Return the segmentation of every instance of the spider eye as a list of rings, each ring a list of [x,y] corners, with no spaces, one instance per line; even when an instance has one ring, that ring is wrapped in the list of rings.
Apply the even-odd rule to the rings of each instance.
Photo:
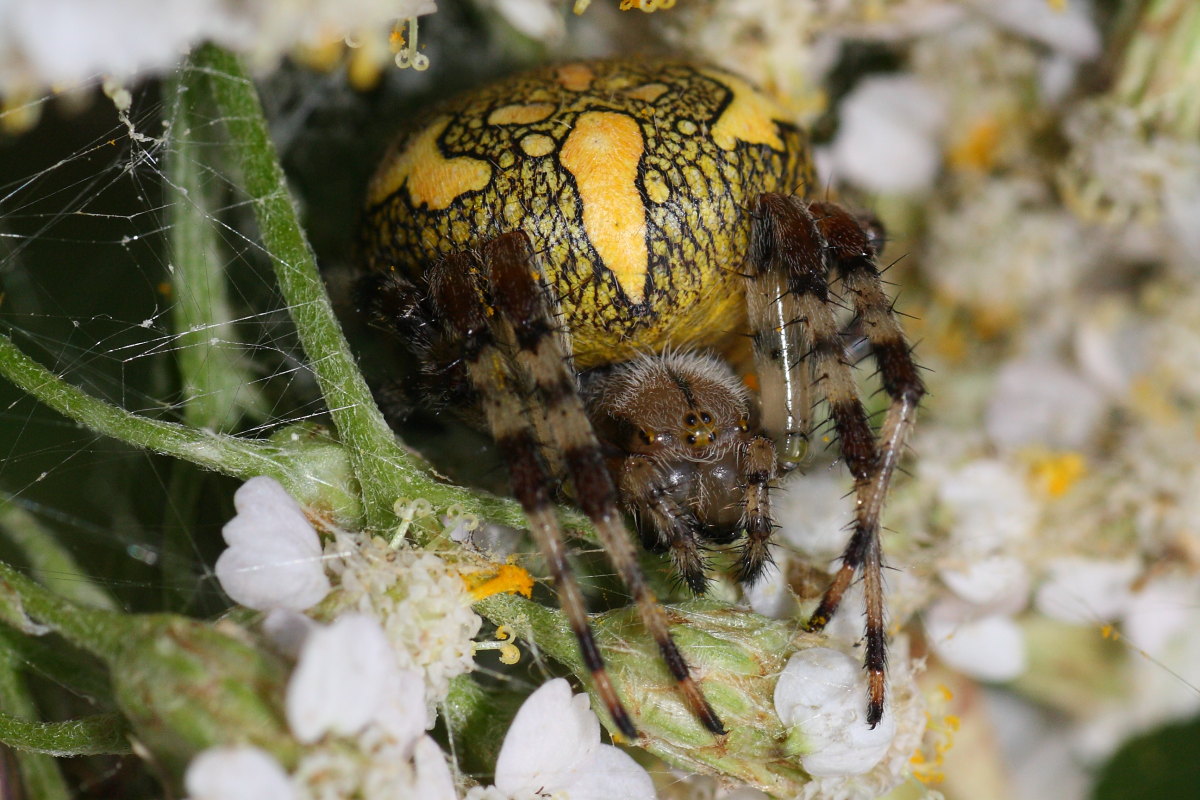
[[[706,412],[701,412],[701,418],[702,422],[709,425],[712,421],[712,417]]]
[[[688,435],[687,440],[688,444],[695,444],[696,442],[697,437],[693,434],[694,435]]]
[[[685,424],[690,427],[697,425],[697,416],[693,413],[689,413],[685,418]]]

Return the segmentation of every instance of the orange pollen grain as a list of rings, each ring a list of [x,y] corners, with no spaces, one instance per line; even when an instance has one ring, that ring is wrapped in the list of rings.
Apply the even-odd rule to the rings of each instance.
[[[529,572],[519,566],[511,564],[497,565],[495,571],[486,570],[464,575],[463,580],[475,602],[496,594],[518,594],[527,598],[531,596],[534,581]]]

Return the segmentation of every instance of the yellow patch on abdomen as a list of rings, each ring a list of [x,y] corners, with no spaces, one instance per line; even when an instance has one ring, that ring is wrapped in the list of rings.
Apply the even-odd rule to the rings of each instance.
[[[636,185],[637,170],[643,151],[643,136],[637,123],[630,117],[619,113],[590,111],[580,115],[562,147],[560,158],[562,165],[573,175],[582,205],[583,224],[587,237],[628,298],[635,303],[643,299],[648,263],[646,239],[646,211]]]
[[[488,117],[488,125],[509,125],[530,124],[542,121],[547,118],[557,109],[553,103],[529,103],[527,104],[515,104],[501,107],[491,112]]]
[[[718,146],[725,150],[733,150],[738,141],[754,144],[765,144],[778,151],[785,149],[776,125],[776,120],[787,119],[780,108],[745,81],[728,74],[711,70],[703,70],[703,74],[728,88],[733,95],[732,100],[711,129],[711,137]]]
[[[444,117],[420,132],[373,180],[368,197],[370,203],[381,203],[406,184],[413,207],[424,205],[433,210],[443,210],[464,194],[484,189],[491,180],[492,168],[486,161],[468,157],[445,158],[440,152],[437,141],[451,120]]]

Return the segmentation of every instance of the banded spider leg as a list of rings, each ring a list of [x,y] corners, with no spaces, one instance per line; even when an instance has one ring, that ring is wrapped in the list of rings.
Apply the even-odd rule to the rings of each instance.
[[[750,254],[749,318],[754,334],[756,364],[763,387],[764,428],[779,444],[780,467],[795,467],[803,454],[811,425],[809,384],[825,396],[844,460],[855,481],[856,508],[853,531],[841,559],[841,566],[808,623],[811,630],[821,630],[835,613],[855,573],[862,569],[866,602],[866,669],[870,680],[866,722],[873,728],[883,717],[885,690],[886,640],[879,527],[883,504],[896,466],[915,421],[916,406],[926,391],[880,279],[873,240],[854,216],[830,203],[807,203],[795,196],[770,193],[759,197],[753,213]],[[866,332],[885,390],[892,399],[877,442],[856,387],[851,360],[841,335],[829,289],[831,266],[839,275]]]
[[[646,629],[654,639],[687,704],[709,730],[721,736],[725,728],[701,692],[668,629],[667,618],[640,571],[633,542],[626,531],[617,493],[580,397],[565,340],[555,320],[555,310],[527,235],[520,231],[498,235],[479,250],[447,256],[428,276],[433,302],[444,313],[445,336],[452,337],[490,431],[507,462],[513,491],[526,513],[580,647],[585,664],[611,717],[624,735],[636,739],[636,729],[613,687],[591,630],[581,590],[571,568],[551,497],[552,476],[539,449],[540,437],[559,459],[573,485],[577,503],[594,525],[602,546],[634,599]]]

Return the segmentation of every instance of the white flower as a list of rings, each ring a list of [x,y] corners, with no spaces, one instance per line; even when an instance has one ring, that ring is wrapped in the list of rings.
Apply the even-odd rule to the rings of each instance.
[[[1000,448],[1015,448],[1027,445],[1039,445],[1055,449],[1079,450],[1087,444],[1106,410],[1106,404],[1101,393],[1068,366],[1050,358],[1031,357],[1008,362],[1000,370],[987,411],[985,426],[989,436]]]
[[[1100,33],[1090,16],[1090,4],[1082,2],[1055,3],[1044,0],[1006,0],[1000,3],[989,0],[970,0],[971,4],[1002,27],[1036,41],[1075,59],[1086,61],[1099,56],[1102,42]]]
[[[459,572],[433,553],[410,547],[393,547],[381,538],[367,535],[338,533],[326,546],[326,564],[339,589],[322,610],[335,614],[343,610],[353,610],[368,614],[378,620],[391,644],[399,667],[420,672],[427,691],[426,701],[431,709],[444,699],[453,678],[474,668],[474,639],[483,622],[471,608],[472,599]]]
[[[1029,571],[1021,561],[1010,556],[996,555],[982,558],[959,569],[944,568],[939,571],[939,576],[949,589],[964,601],[996,612],[1015,613],[1023,609],[1027,601],[1031,582]]]
[[[1040,612],[1053,619],[1074,624],[1095,624],[1116,619],[1129,605],[1132,595],[1132,585],[1140,570],[1137,560],[1108,561],[1078,557],[1065,557],[1049,561],[1047,578],[1035,594],[1035,604]]]
[[[380,37],[385,37],[396,19],[431,13],[437,9],[432,0],[244,0],[235,3],[222,0],[116,0],[100,4],[73,0],[14,0],[0,4],[0,94],[15,84],[49,85],[82,81],[97,73],[126,77],[142,71],[171,69],[191,46],[208,39],[247,54],[256,67],[271,67],[283,54],[301,44],[312,44],[358,30],[378,30]]]
[[[940,138],[945,116],[943,104],[930,88],[909,74],[866,77],[846,98],[840,107],[841,127],[832,147],[832,177],[836,180],[847,180],[870,191],[906,193],[929,189],[941,166]]]
[[[331,585],[324,571],[320,539],[298,504],[275,479],[260,476],[250,479],[235,493],[234,500],[237,515],[223,527],[223,537],[229,546],[218,559],[214,570],[224,591],[239,604],[258,610],[284,608],[301,611],[317,603],[329,593]]]
[[[315,742],[327,733],[344,736],[357,734],[370,723],[375,723],[406,750],[422,736],[428,725],[423,683],[418,672],[398,669],[392,649],[377,621],[362,614],[346,614],[327,627],[314,630],[304,643],[298,663],[288,685],[286,702],[289,725],[296,738],[305,744]]]
[[[456,800],[457,796],[453,779],[446,761],[446,757],[437,743],[430,736],[422,736],[417,742],[413,756],[416,775],[414,796],[420,800]]]
[[[939,498],[954,518],[951,533],[957,555],[966,560],[993,554],[1030,535],[1036,522],[1038,510],[1023,479],[1009,466],[999,460],[981,459],[969,463],[940,480]]]
[[[780,558],[781,564],[768,564],[759,578],[753,584],[742,584],[744,595],[752,610],[759,614],[775,619],[789,619],[795,611],[797,606],[795,598],[791,591],[781,565],[786,567],[791,555],[784,553]]]
[[[799,480],[790,481],[778,492],[772,495],[772,508],[783,539],[800,553],[813,560],[832,560],[841,556],[850,535],[848,524],[852,521],[851,504],[846,500],[847,482],[841,470],[819,469]]]
[[[629,756],[614,746],[601,744],[599,720],[590,709],[586,695],[573,695],[567,681],[560,678],[546,683],[524,701],[506,735],[496,765],[494,790],[473,791],[469,798],[495,797],[497,791],[508,800],[532,800],[552,796],[558,800],[653,800],[656,796],[649,774]]]
[[[793,655],[781,674],[774,693],[775,710],[784,725],[791,729],[789,745],[798,745],[802,767],[814,777],[861,775],[875,767],[887,754],[896,732],[895,714],[888,708],[879,724],[873,729],[865,724],[866,681],[860,664],[848,655],[829,648],[812,648]]]
[[[192,760],[187,769],[184,782],[190,800],[262,800],[267,797],[273,800],[294,800],[296,794],[287,774],[273,756],[258,748],[249,746],[213,748],[203,751]]]
[[[1027,649],[1023,633],[1015,621],[1006,614],[981,613],[979,609],[952,598],[943,598],[930,607],[924,617],[924,625],[930,646],[942,661],[954,669],[983,681],[1002,682],[1011,680],[1021,675],[1027,667]]]

